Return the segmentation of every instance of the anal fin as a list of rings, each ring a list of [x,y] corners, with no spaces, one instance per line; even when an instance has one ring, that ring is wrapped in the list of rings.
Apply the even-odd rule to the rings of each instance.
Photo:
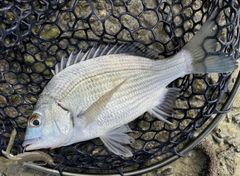
[[[133,138],[126,134],[124,133],[131,132],[131,130],[128,125],[123,125],[125,126],[122,126],[106,133],[102,136],[100,136],[100,138],[104,144],[109,150],[110,151],[117,155],[119,155],[125,157],[131,157],[132,155],[131,151],[130,151],[119,143],[128,144],[129,144],[133,142],[134,140]]]
[[[180,90],[181,89],[175,88],[168,88],[166,93],[163,99],[159,105],[147,111],[155,117],[164,122],[169,124],[173,124],[172,123],[165,119],[163,116],[172,117],[174,110],[174,104],[177,96]]]

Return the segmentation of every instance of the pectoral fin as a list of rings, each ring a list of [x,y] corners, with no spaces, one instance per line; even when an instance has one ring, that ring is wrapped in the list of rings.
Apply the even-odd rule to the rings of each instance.
[[[127,79],[126,79],[123,81],[118,85],[109,91],[107,92],[95,102],[91,105],[88,108],[83,114],[84,117],[86,122],[86,126],[87,126],[93,122],[94,121],[95,121],[98,116],[103,110],[106,106],[109,101],[115,92],[125,83]]]
[[[124,133],[131,132],[131,130],[128,125],[125,125],[108,132],[102,136],[100,136],[100,138],[106,147],[112,152],[117,155],[120,155],[126,157],[131,157],[132,155],[132,153],[127,149],[120,144],[121,143],[125,144],[129,144],[133,142],[134,140],[134,139],[126,134]]]

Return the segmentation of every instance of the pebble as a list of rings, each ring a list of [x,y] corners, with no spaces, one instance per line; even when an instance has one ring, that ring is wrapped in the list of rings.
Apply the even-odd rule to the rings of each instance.
[[[237,146],[236,139],[232,137],[228,137],[223,141],[226,143],[231,145],[235,147]]]
[[[238,113],[234,115],[233,116],[234,123],[235,121],[238,125],[240,122],[240,113]]]
[[[163,176],[172,175],[174,172],[172,167],[170,167],[166,168],[166,169],[162,171],[157,173],[159,175]]]
[[[239,153],[240,153],[240,146],[236,146],[238,147],[235,147],[235,151]]]
[[[213,140],[217,143],[220,144],[222,144],[224,140],[216,135],[217,134],[212,133]]]

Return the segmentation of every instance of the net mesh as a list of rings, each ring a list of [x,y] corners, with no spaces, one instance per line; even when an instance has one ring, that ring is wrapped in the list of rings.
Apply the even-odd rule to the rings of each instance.
[[[0,6],[0,62],[0,151],[6,149],[9,139],[9,135],[13,127],[17,128],[18,134],[14,144],[13,152],[17,153],[22,151],[21,144],[23,140],[28,118],[31,113],[39,95],[52,76],[50,69],[54,67],[60,60],[62,56],[68,57],[71,53],[75,54],[82,49],[86,50],[92,46],[101,43],[138,42],[159,52],[159,58],[173,56],[199,30],[212,11],[217,7],[221,9],[216,22],[217,51],[224,51],[235,59],[239,58],[239,13],[240,0],[224,0],[220,1],[210,0],[205,1],[195,0],[167,1],[147,0],[101,0],[97,1],[77,0],[65,1],[61,0],[45,1],[47,0],[15,1],[2,0]],[[204,130],[207,121],[211,121],[215,114],[220,113],[221,101],[226,100],[229,92],[228,85],[231,74],[204,74],[188,75],[173,82],[170,86],[179,87],[181,91],[176,101],[176,115],[172,118],[173,125],[167,125],[152,117],[147,113],[129,124],[133,132],[129,134],[135,139],[135,143],[125,146],[133,152],[133,158],[122,158],[109,152],[99,139],[79,143],[51,150],[45,150],[53,157],[59,171],[63,171],[83,173],[113,173],[137,170],[151,166],[156,163],[162,162],[166,158],[173,155],[177,155],[179,150],[185,146],[199,130]]]

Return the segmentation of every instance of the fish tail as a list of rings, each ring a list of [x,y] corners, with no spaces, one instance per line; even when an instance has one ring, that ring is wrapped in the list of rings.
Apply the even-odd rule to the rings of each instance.
[[[212,29],[215,25],[215,20],[218,14],[219,14],[219,10],[215,10],[197,33],[194,38],[183,47],[183,50],[188,51],[191,56],[191,68],[189,72],[192,73],[225,73],[233,71],[238,67],[237,65],[237,61],[235,60],[231,57],[222,52],[213,52],[216,48],[216,39],[215,35],[217,31]]]

